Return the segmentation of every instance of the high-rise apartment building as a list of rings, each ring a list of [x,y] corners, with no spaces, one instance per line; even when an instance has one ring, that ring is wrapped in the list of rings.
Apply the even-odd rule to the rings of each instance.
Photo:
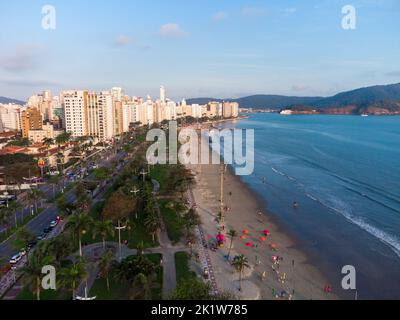
[[[0,132],[7,131],[20,131],[21,129],[21,115],[23,108],[22,106],[11,104],[0,104]]]
[[[114,134],[113,111],[113,106],[112,97],[110,92],[105,91],[98,93],[92,92],[87,94],[87,135],[98,139],[101,141],[107,140],[112,138]]]
[[[22,112],[21,119],[22,138],[29,138],[29,134],[30,130],[41,130],[42,128],[42,116],[40,112],[37,108],[32,108],[30,107],[28,108]]]
[[[88,114],[87,109],[88,91],[66,91],[62,93],[63,99],[62,98],[64,109],[65,125],[66,131],[71,133],[73,138],[74,137],[88,136]]]

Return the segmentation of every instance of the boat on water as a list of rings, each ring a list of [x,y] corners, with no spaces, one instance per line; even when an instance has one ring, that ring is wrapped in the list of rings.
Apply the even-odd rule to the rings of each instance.
[[[368,117],[370,115],[366,114],[362,114],[361,117]]]

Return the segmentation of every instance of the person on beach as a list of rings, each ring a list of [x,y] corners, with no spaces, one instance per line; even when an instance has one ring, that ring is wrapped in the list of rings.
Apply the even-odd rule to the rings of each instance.
[[[267,278],[267,274],[265,270],[262,274],[262,281],[265,281]]]

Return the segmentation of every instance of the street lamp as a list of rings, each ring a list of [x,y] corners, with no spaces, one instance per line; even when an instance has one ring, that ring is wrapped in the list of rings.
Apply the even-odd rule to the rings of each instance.
[[[78,296],[77,295],[75,299],[77,300],[84,301],[91,301],[96,299],[96,296],[92,297],[88,297],[87,289],[87,285],[85,288],[85,295],[84,297]]]
[[[145,176],[150,172],[146,172],[143,168],[140,174],[143,176],[143,182],[145,182]]]
[[[137,189],[136,186],[135,186],[133,190],[129,191],[133,194],[134,194],[135,198],[136,196],[136,195],[140,190],[141,189]],[[137,209],[135,213],[135,218],[138,219],[138,216]]]
[[[122,255],[121,238],[121,230],[125,230],[127,227],[127,225],[123,226],[120,225],[120,220],[118,220],[118,227],[115,227],[116,230],[118,230],[119,240],[119,261],[123,260],[122,259]]]

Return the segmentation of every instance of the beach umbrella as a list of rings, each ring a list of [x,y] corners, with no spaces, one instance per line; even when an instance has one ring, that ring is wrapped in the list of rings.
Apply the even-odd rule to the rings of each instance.
[[[243,233],[247,235],[249,234],[249,230],[244,230]]]
[[[239,237],[241,238],[240,239],[244,240],[248,238],[247,237],[243,235]]]
[[[245,244],[247,245],[245,246],[250,247],[254,247],[254,244],[250,242],[249,242]]]
[[[274,243],[270,244],[270,246],[271,250],[277,250],[277,245]]]
[[[264,235],[266,235],[266,236],[270,234],[270,231],[268,230],[264,230]]]
[[[264,242],[265,240],[266,242],[266,238],[264,237],[260,237],[260,241]]]

